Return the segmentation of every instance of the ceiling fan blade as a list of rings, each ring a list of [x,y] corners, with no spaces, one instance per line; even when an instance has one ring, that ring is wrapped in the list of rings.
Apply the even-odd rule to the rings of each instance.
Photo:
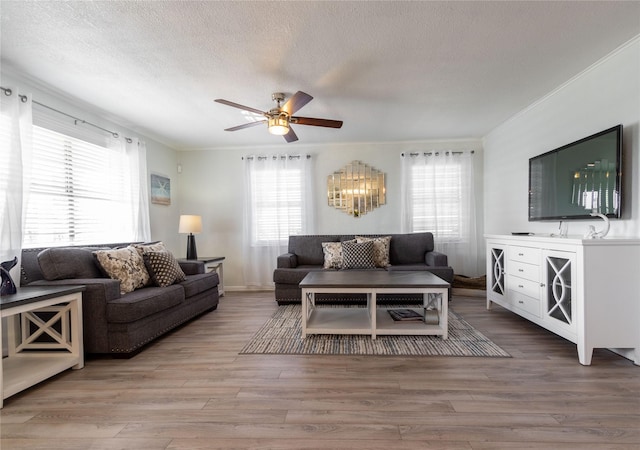
[[[298,140],[298,138],[296,134],[291,126],[289,126],[289,132],[283,136],[287,143],[290,143]]]
[[[243,129],[252,127],[263,124],[267,122],[267,120],[261,120],[259,121],[251,122],[233,127],[225,129],[224,131],[235,131]]]
[[[324,127],[335,128],[341,128],[343,124],[343,121],[324,119],[304,117],[291,117],[291,123],[303,125],[307,125]]]
[[[313,99],[313,97],[301,91],[298,91],[285,103],[281,109],[286,112],[290,115],[292,115],[308,103]]]
[[[254,108],[238,104],[227,100],[221,99],[215,99],[214,101],[222,104],[251,112],[261,115],[265,115],[265,112],[259,110]]]

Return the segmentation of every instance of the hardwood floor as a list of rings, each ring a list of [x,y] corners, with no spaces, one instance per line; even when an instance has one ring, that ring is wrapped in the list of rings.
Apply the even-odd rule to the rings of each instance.
[[[1,413],[0,449],[63,449],[380,449],[640,449],[640,367],[606,350],[596,350],[591,367],[578,364],[576,346],[498,307],[487,312],[483,298],[454,296],[450,307],[513,356],[505,358],[298,356],[238,355],[239,351],[277,307],[272,294],[227,292],[218,309],[161,338],[132,359],[89,359],[83,370],[67,372],[6,400]]]

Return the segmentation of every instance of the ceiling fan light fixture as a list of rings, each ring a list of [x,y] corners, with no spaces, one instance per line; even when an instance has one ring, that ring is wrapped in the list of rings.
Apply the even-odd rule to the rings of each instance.
[[[268,129],[271,134],[276,135],[286,135],[289,131],[289,122],[288,118],[286,114],[279,114],[279,115],[268,117]]]

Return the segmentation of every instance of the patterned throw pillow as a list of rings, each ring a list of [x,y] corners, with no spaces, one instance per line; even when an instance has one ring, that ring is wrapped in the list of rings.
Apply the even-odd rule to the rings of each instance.
[[[125,248],[106,250],[100,250],[93,252],[98,262],[106,274],[111,278],[119,281],[121,294],[131,292],[146,285],[150,282],[150,276],[146,269],[142,258],[134,247],[130,246]]]
[[[165,287],[175,283],[184,281],[186,277],[174,256],[169,251],[144,251],[143,255],[144,261],[151,278],[156,285],[160,287]]]
[[[343,257],[342,256],[342,242],[322,242],[322,247],[324,255],[324,263],[323,268],[328,269],[340,269],[342,266]]]
[[[356,241],[359,243],[369,241],[373,241],[373,255],[375,266],[384,268],[390,265],[390,259],[389,255],[390,249],[391,236],[377,237],[370,237],[356,236]]]
[[[162,241],[158,241],[158,242],[138,244],[131,244],[137,250],[142,258],[145,251],[168,251]]]
[[[361,243],[345,241],[342,246],[342,252],[343,260],[342,269],[366,269],[375,268],[373,257],[373,242],[371,241]]]

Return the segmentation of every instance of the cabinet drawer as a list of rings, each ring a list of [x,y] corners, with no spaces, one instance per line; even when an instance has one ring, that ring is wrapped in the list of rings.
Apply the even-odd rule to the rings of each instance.
[[[538,299],[540,298],[540,284],[538,281],[534,281],[514,276],[509,276],[507,280],[508,289],[513,293],[517,292],[530,297]]]
[[[514,261],[518,261],[526,263],[531,264],[539,265],[541,258],[541,250],[537,248],[514,246],[509,246],[509,259]]]
[[[512,275],[536,282],[540,282],[540,266],[532,264],[523,263],[519,261],[511,261],[508,267],[508,271],[509,275]]]
[[[541,304],[539,300],[522,294],[518,292],[513,292],[511,298],[511,302],[514,307],[525,311],[536,316],[537,317],[541,317]]]

